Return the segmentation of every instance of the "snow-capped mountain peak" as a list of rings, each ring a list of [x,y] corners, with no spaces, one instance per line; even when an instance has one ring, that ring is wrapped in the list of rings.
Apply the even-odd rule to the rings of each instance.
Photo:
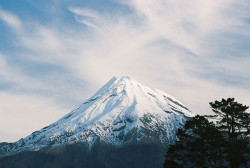
[[[54,147],[67,144],[71,144],[77,142],[86,142],[90,147],[97,142],[103,142],[112,144],[116,146],[122,146],[128,144],[135,143],[150,142],[157,143],[157,142],[170,144],[174,142],[177,129],[183,126],[184,122],[193,115],[183,104],[171,96],[157,89],[152,89],[141,84],[130,77],[125,76],[120,78],[114,77],[101,88],[94,95],[71,112],[56,122],[40,130],[33,133],[27,137],[18,141],[12,146],[6,146],[1,149],[2,153],[18,152],[25,150],[38,150],[50,146]]]

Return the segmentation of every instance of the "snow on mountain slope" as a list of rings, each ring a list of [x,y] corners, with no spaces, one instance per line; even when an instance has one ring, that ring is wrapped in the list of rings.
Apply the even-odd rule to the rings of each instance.
[[[184,105],[174,98],[160,90],[149,88],[128,77],[122,77],[120,78],[114,77],[95,94],[77,108],[56,122],[40,130],[33,133],[27,137],[18,141],[12,145],[8,145],[0,149],[0,153],[7,153],[18,152],[26,150],[38,150],[47,147],[54,147],[67,144],[71,144],[77,142],[85,142],[91,147],[95,143],[99,141],[112,144],[119,147],[127,144],[136,143],[163,143],[170,144],[175,141],[175,134],[178,128],[183,126],[183,125],[187,119],[193,116],[193,115]]]

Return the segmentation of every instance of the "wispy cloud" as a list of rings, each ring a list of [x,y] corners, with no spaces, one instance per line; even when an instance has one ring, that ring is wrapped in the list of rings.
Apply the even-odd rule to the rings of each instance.
[[[10,90],[2,89],[0,99],[6,96],[15,99],[24,96],[24,100],[34,99],[38,97],[37,101],[31,102],[37,106],[41,103],[45,104],[49,101],[54,101],[48,106],[48,110],[44,109],[44,116],[48,115],[54,110],[66,109],[65,102],[70,101],[74,105],[86,98],[113,76],[128,75],[149,86],[161,89],[178,98],[196,113],[205,113],[209,112],[208,102],[225,97],[232,96],[246,104],[250,102],[249,96],[250,92],[249,83],[250,50],[248,45],[250,38],[249,28],[250,4],[245,1],[225,0],[208,1],[202,0],[187,1],[183,0],[172,1],[168,0],[131,0],[127,1],[116,1],[117,4],[127,9],[123,12],[114,9],[110,10],[101,10],[91,7],[68,4],[64,2],[60,12],[68,13],[67,20],[62,16],[57,23],[49,22],[43,25],[37,17],[24,18],[6,10],[0,9],[0,19],[15,31],[16,41],[12,41],[14,50],[10,52],[3,50],[0,58],[1,82],[8,82],[15,86]],[[20,108],[26,111],[25,116],[36,109],[27,109],[28,105],[25,100]],[[6,104],[12,105],[11,99],[6,99]],[[53,18],[58,9],[53,11]],[[16,109],[10,110],[14,113]],[[49,96],[50,100],[45,99]],[[8,106],[4,107],[7,111]],[[70,18],[72,22],[68,22]]]
[[[12,28],[15,29],[19,30],[20,28],[21,30],[22,24],[18,18],[18,17],[11,13],[6,11],[2,10],[0,6],[0,19],[2,20]]]
[[[9,141],[14,141],[19,139],[25,135],[27,135],[39,129],[40,129],[49,124],[56,121],[56,118],[62,117],[62,113],[58,113],[58,111],[65,112],[65,109],[59,106],[55,105],[51,99],[47,97],[47,98],[37,96],[25,95],[20,95],[0,92],[1,109],[0,116],[1,114],[0,121],[0,141],[8,140]]]

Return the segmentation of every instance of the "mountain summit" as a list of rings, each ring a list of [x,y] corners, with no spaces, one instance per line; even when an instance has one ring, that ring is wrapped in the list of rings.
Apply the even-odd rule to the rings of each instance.
[[[4,154],[11,153],[17,153],[22,151],[31,150],[35,151],[50,147],[54,148],[63,145],[73,144],[79,142],[85,142],[90,150],[96,143],[100,142],[114,145],[112,146],[121,147],[131,144],[150,143],[159,143],[170,144],[174,143],[176,137],[175,134],[178,128],[182,127],[187,119],[193,116],[189,109],[180,102],[171,96],[157,89],[152,89],[139,83],[129,77],[122,77],[120,78],[114,77],[91,97],[77,108],[56,122],[38,131],[32,133],[31,135],[12,144],[8,144],[0,149],[0,153]]]

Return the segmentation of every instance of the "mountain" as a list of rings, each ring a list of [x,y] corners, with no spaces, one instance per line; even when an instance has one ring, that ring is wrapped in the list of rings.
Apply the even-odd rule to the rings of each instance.
[[[175,134],[178,128],[182,128],[186,120],[193,116],[189,109],[176,99],[160,90],[147,87],[134,80],[129,77],[122,77],[120,78],[114,77],[90,98],[68,114],[52,124],[14,143],[5,145],[0,148],[0,152],[1,156],[14,155],[21,153],[38,152],[51,151],[61,149],[65,150],[70,146],[77,144],[82,144],[82,152],[89,157],[86,153],[87,150],[90,153],[94,151],[98,151],[102,148],[109,152],[114,151],[119,152],[124,150],[132,154],[130,150],[138,148],[138,152],[147,152],[145,145],[154,150],[157,148],[165,150],[168,145],[174,143],[176,138]],[[92,160],[96,160],[94,154]],[[113,167],[109,165],[108,167]]]

